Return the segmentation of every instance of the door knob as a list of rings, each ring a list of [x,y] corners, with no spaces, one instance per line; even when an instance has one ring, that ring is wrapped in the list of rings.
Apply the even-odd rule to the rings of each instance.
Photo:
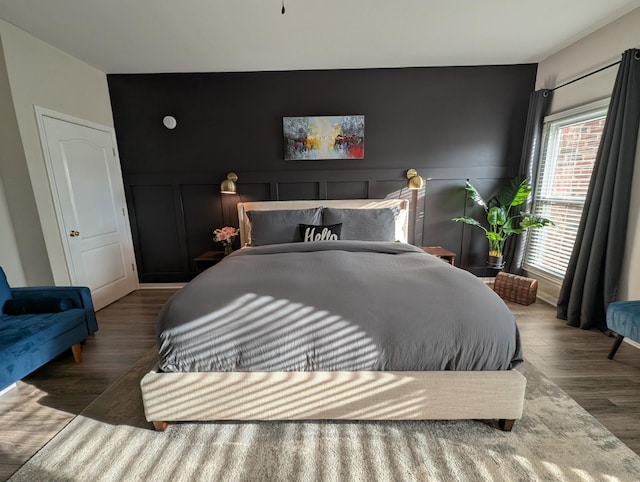
[[[70,237],[76,237],[80,235],[79,231],[73,230],[71,230],[69,234]]]

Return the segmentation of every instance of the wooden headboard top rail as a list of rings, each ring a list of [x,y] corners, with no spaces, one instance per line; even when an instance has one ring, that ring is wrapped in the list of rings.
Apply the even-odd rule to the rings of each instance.
[[[250,225],[249,220],[246,214],[249,211],[307,209],[315,207],[327,207],[345,209],[364,209],[399,208],[400,212],[396,224],[396,240],[403,242],[407,242],[408,238],[409,203],[407,199],[352,199],[348,200],[307,200],[242,202],[237,204],[238,216],[241,241],[241,247],[250,242]]]

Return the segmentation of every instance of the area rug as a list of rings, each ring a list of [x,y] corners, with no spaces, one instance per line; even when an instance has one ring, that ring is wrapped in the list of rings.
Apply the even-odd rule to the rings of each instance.
[[[11,481],[405,481],[596,481],[617,482],[640,480],[640,458],[528,362],[520,370],[528,380],[524,417],[516,423],[512,433],[502,432],[489,423],[481,421],[333,422],[191,423],[171,424],[165,433],[154,432],[144,418],[138,381],[153,365],[156,353],[150,352],[15,473]]]

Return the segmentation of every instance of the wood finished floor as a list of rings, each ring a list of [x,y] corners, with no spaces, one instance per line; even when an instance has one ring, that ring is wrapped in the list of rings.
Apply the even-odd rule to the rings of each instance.
[[[17,388],[0,397],[0,480],[5,480],[70,421],[139,360],[155,343],[154,324],[158,311],[175,290],[156,289],[137,291],[98,312],[99,332],[84,344],[83,364],[75,365],[70,351],[35,372],[19,383]],[[613,361],[606,359],[613,340],[596,331],[586,331],[569,327],[555,317],[555,308],[540,301],[528,307],[507,303],[518,319],[526,358],[572,397],[633,450],[640,455],[640,350],[624,343]]]

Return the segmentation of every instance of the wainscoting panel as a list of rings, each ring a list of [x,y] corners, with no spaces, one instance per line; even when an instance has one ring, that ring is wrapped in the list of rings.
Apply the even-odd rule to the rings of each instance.
[[[174,185],[129,186],[130,212],[135,212],[135,217],[131,218],[133,226],[132,234],[140,282],[159,282],[165,280],[175,280],[184,278],[184,273],[189,271],[187,259],[184,252],[184,232],[180,227],[180,210],[174,201]],[[139,235],[144,232],[144,236]]]
[[[218,186],[212,186],[208,184],[198,184],[194,185],[180,185],[182,210],[184,219],[184,232],[190,271],[195,272],[196,268],[193,259],[202,253],[215,248],[213,240],[213,229],[224,226],[223,213],[221,206],[221,198]]]
[[[288,200],[309,200],[320,199],[320,186],[318,182],[281,182],[277,184],[277,199],[285,201]]]
[[[275,182],[250,182],[243,180],[239,190],[242,196],[242,200],[246,202],[255,201],[275,200],[277,196],[277,190]],[[234,196],[237,198],[236,203],[240,201],[238,195]],[[225,196],[229,198],[233,196]]]
[[[466,201],[464,187],[465,179],[432,179],[427,181],[424,202],[424,223],[422,244],[426,246],[441,246],[457,254],[456,259],[456,266],[461,264],[463,248],[462,244],[463,236],[463,224],[451,222],[452,218],[464,215]]]
[[[401,180],[377,180],[369,182],[369,194],[368,198],[374,199],[395,198],[402,198],[408,195],[408,189],[406,189],[406,178]]]
[[[348,195],[353,195],[352,199],[368,199],[368,182],[364,181],[354,181],[350,182],[339,181],[335,182],[327,182],[327,199],[335,199],[333,200],[348,199]]]

